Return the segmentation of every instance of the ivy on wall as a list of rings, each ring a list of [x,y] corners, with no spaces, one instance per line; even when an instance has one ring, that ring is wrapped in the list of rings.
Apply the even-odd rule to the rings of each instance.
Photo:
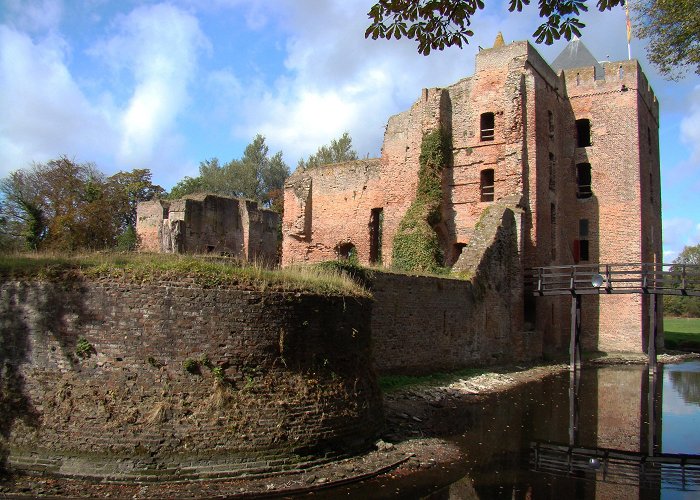
[[[397,270],[438,273],[443,271],[443,253],[436,233],[433,227],[441,221],[442,187],[442,170],[447,164],[451,147],[449,136],[436,129],[424,135],[421,145],[420,164],[416,197],[401,221],[395,237],[392,252],[392,264]]]

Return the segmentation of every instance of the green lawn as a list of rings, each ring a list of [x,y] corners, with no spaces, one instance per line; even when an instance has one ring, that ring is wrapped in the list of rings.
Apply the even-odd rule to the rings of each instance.
[[[691,351],[700,352],[700,318],[686,318],[664,317],[664,324],[665,346],[669,349],[689,350]]]

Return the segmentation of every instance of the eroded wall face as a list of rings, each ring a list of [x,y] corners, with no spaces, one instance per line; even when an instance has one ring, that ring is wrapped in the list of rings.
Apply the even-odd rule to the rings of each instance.
[[[0,359],[3,364],[3,397],[0,401],[0,455],[8,468],[68,476],[123,480],[191,479],[216,475],[266,474],[304,467],[353,450],[364,451],[376,436],[383,422],[381,397],[371,362],[370,325],[371,303],[368,299],[250,291],[223,285],[215,287],[198,285],[196,277],[131,280],[127,277],[79,279],[72,275],[55,282],[25,280],[0,282],[0,328]],[[81,352],[81,338],[87,345]]]
[[[140,239],[139,244],[140,250],[150,252],[160,252],[162,247],[162,226],[165,214],[167,215],[169,208],[169,202],[161,200],[152,200],[138,203],[137,208],[137,216],[136,231]]]
[[[285,216],[283,224],[283,264],[288,265],[297,262],[316,262],[339,259],[339,254],[352,246],[361,263],[369,264],[370,244],[370,221],[373,208],[383,208],[385,201],[384,192],[380,183],[380,160],[374,159],[319,167],[304,173],[295,173],[285,184]]]
[[[278,232],[279,215],[272,211],[259,208],[257,202],[212,195],[196,196],[166,202],[156,201],[138,203],[137,232],[141,239],[140,250],[168,253],[212,253],[218,255],[227,255],[251,261],[256,261],[268,264],[276,264],[278,260]]]

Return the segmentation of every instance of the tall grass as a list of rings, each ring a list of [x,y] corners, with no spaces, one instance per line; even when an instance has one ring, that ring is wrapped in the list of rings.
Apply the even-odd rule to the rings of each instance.
[[[0,255],[0,276],[5,278],[34,277],[46,279],[59,279],[69,273],[90,277],[108,276],[129,278],[138,281],[188,278],[199,284],[206,286],[236,285],[259,290],[272,289],[280,291],[307,291],[320,294],[337,295],[370,296],[369,291],[337,269],[320,266],[299,266],[280,269],[271,269],[259,264],[243,262],[235,259],[203,256],[162,254],[105,252],[75,254],[29,253],[6,255]]]

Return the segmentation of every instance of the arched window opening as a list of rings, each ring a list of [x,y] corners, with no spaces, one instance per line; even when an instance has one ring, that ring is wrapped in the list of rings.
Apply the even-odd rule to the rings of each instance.
[[[480,136],[482,141],[493,141],[495,136],[495,118],[494,113],[490,112],[481,114],[480,122],[480,128],[481,134]]]
[[[588,163],[581,163],[576,165],[577,187],[577,198],[582,199],[592,197],[592,186],[591,165]]]
[[[550,110],[548,110],[548,124],[549,134],[550,138],[554,138],[555,134],[555,129],[553,112]]]
[[[590,120],[586,119],[576,120],[577,147],[584,147],[591,146],[591,129]]]
[[[346,260],[350,262],[357,262],[357,253],[355,245],[349,242],[340,244],[336,247],[336,251],[339,260]]]
[[[481,198],[480,198],[482,202],[490,202],[494,201],[495,193],[495,186],[494,169],[486,169],[481,171],[480,176],[480,190]]]

